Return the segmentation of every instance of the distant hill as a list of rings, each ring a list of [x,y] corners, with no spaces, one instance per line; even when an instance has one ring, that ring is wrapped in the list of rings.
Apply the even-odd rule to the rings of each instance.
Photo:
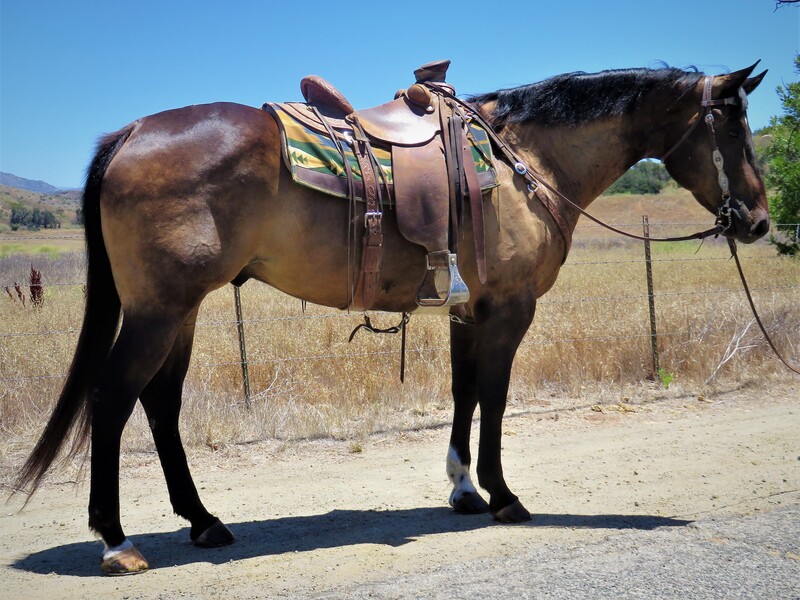
[[[0,185],[0,204],[9,205],[15,202],[27,206],[44,208],[74,210],[80,207],[82,193],[81,190],[67,190],[56,188],[54,192],[37,192],[11,186]]]
[[[0,185],[39,193],[52,194],[65,190],[63,188],[59,188],[42,181],[36,181],[27,179],[8,173],[0,172]]]
[[[0,185],[0,233],[4,232],[9,230],[9,219],[12,206],[19,205],[31,209],[37,208],[53,212],[61,222],[63,228],[76,227],[75,220],[76,211],[81,207],[81,190],[63,190],[50,186],[55,191],[50,193],[33,191],[4,185]]]

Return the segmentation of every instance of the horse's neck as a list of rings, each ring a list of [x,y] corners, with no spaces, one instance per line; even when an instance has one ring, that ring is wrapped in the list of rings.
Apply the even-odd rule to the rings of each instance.
[[[552,186],[584,209],[633,165],[648,154],[642,137],[630,131],[619,119],[603,119],[576,128],[558,127],[545,127],[535,124],[517,125],[510,134],[519,150]]]

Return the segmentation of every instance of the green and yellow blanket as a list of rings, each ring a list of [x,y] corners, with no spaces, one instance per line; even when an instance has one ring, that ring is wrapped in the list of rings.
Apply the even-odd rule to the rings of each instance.
[[[295,182],[338,197],[347,198],[349,193],[342,155],[330,137],[309,128],[296,120],[277,104],[269,104],[270,112],[275,116],[281,130],[284,161]],[[494,168],[491,144],[485,130],[473,122],[469,122],[468,138],[471,144],[472,155],[476,165],[481,190],[485,191],[498,185]],[[390,149],[373,146],[373,152],[380,166],[383,176],[383,181],[392,187],[392,164]],[[356,196],[363,201],[363,195],[360,191],[362,178],[358,163],[352,149],[352,144],[346,140],[340,140],[345,155],[357,185]],[[390,196],[389,203],[393,203]]]

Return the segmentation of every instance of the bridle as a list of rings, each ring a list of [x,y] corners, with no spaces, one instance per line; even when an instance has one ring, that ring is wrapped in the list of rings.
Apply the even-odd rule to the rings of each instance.
[[[687,130],[672,147],[663,154],[660,160],[664,165],[669,156],[689,138],[701,121],[706,124],[711,148],[713,163],[717,170],[717,179],[723,202],[718,211],[716,223],[720,229],[719,233],[725,233],[734,230],[735,222],[731,213],[736,213],[737,217],[742,217],[738,209],[731,206],[731,201],[735,202],[741,210],[747,210],[746,206],[737,198],[732,198],[729,185],[729,179],[724,169],[724,159],[718,147],[716,132],[714,126],[715,118],[713,112],[713,107],[722,106],[740,105],[743,111],[747,111],[748,103],[747,96],[744,90],[740,88],[737,96],[715,99],[711,97],[713,86],[714,76],[705,76],[704,81],[704,86],[701,104],[701,111],[695,114],[694,120]]]

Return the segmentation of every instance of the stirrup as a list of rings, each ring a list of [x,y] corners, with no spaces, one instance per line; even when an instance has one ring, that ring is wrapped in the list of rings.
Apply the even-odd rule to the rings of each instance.
[[[417,304],[422,307],[443,307],[466,303],[469,299],[469,291],[458,270],[457,261],[457,255],[446,251],[431,252],[426,257],[426,273],[417,293]]]

